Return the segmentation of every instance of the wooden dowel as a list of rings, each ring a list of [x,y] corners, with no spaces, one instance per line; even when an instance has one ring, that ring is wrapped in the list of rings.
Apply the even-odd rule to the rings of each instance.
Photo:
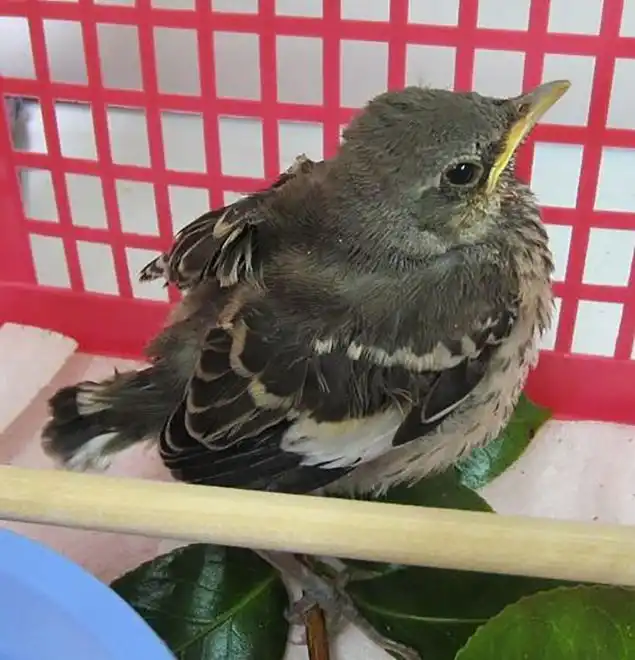
[[[0,466],[0,519],[13,520],[235,546],[409,564],[635,586],[635,527],[562,521],[329,498],[297,496],[92,475],[49,470],[35,470]]]

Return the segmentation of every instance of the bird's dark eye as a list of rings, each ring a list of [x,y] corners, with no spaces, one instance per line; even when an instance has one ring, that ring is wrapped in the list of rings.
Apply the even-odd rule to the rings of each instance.
[[[480,176],[482,172],[482,167],[476,163],[468,161],[458,163],[452,166],[445,171],[444,176],[449,183],[455,186],[466,186],[474,183]]]

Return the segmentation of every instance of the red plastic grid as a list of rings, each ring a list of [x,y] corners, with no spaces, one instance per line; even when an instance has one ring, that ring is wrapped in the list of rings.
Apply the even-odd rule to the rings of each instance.
[[[196,0],[194,11],[152,8],[151,0],[138,0],[134,7],[95,4],[94,0],[79,0],[75,3],[40,0],[0,0],[0,15],[27,18],[36,72],[35,79],[0,77],[0,94],[39,98],[48,150],[46,154],[13,151],[6,121],[0,121],[0,191],[5,237],[0,244],[0,307],[2,318],[52,327],[76,337],[85,350],[136,355],[167,313],[164,304],[134,299],[125,251],[126,246],[160,251],[172,241],[168,185],[207,187],[213,207],[223,203],[223,191],[249,192],[263,185],[263,180],[223,175],[220,164],[219,116],[259,117],[263,123],[264,178],[271,181],[279,172],[278,121],[287,120],[322,123],[325,156],[331,154],[338,143],[340,127],[356,111],[340,103],[340,52],[342,39],[388,43],[388,87],[402,87],[406,74],[406,45],[412,43],[456,47],[455,89],[471,89],[476,48],[525,51],[524,89],[541,82],[545,53],[594,56],[593,90],[586,126],[540,125],[520,155],[519,170],[526,180],[530,177],[535,141],[584,145],[581,176],[575,208],[544,208],[546,222],[573,227],[566,279],[553,285],[562,304],[554,351],[543,351],[540,367],[531,378],[529,391],[564,416],[635,422],[635,406],[630,404],[635,376],[635,362],[630,359],[635,331],[635,261],[627,288],[582,283],[590,228],[635,229],[632,214],[594,210],[602,152],[604,147],[635,147],[635,131],[606,127],[616,57],[635,58],[635,38],[619,36],[624,0],[604,0],[599,35],[556,34],[548,32],[550,0],[532,0],[527,31],[477,28],[478,1],[461,0],[457,26],[408,24],[408,0],[391,0],[389,22],[342,20],[339,0],[325,0],[322,18],[278,16],[274,0],[260,0],[258,14],[232,14],[211,10],[209,0]],[[280,35],[319,37],[323,44],[323,102],[320,106],[277,102],[276,93],[276,37]],[[212,34],[222,31],[258,34],[260,47],[260,101],[219,98],[216,89]],[[189,28],[197,33],[201,93],[198,97],[164,93],[159,90],[154,40],[155,27]],[[96,26],[101,23],[132,25],[138,28],[143,91],[110,89],[103,86]],[[582,300],[623,303],[622,319],[613,359],[570,354],[578,304]],[[177,172],[166,168],[160,111],[198,112],[203,118],[207,172]],[[43,27],[47,18],[81,23],[87,71],[87,85],[52,82]],[[113,163],[106,106],[144,109],[147,119],[150,167]],[[89,103],[92,108],[97,154],[95,162],[62,156],[54,103],[61,100]],[[160,237],[124,233],[115,188],[116,178],[153,184]],[[87,174],[101,178],[108,229],[73,226],[65,177],[67,173]],[[71,291],[63,291],[37,286],[29,245],[29,234],[61,237],[68,263]],[[112,245],[119,297],[106,296],[85,292],[77,248],[78,239]],[[60,222],[52,223],[24,217],[16,171],[23,167],[50,170]]]

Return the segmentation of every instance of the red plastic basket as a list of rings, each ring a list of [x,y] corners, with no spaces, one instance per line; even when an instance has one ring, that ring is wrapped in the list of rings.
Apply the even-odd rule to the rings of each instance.
[[[553,285],[560,304],[553,344],[543,350],[539,367],[532,375],[527,391],[537,400],[551,406],[558,416],[635,423],[635,264],[632,253],[622,282],[588,282],[584,266],[595,229],[622,230],[629,241],[635,231],[635,206],[597,204],[603,159],[608,151],[628,157],[635,144],[635,107],[631,126],[611,120],[611,104],[618,75],[635,57],[634,0],[591,0],[576,4],[575,13],[596,12],[595,26],[579,30],[562,22],[562,0],[528,0],[525,23],[496,29],[483,24],[481,13],[486,4],[490,17],[498,4],[503,17],[509,6],[522,0],[437,0],[446,13],[457,15],[439,26],[415,17],[430,10],[433,0],[372,0],[385,8],[385,20],[355,18],[370,1],[325,0],[315,16],[286,16],[274,0],[260,0],[251,14],[241,1],[240,14],[215,9],[210,0],[195,0],[195,8],[184,10],[153,7],[150,0],[138,0],[133,7],[85,0],[0,0],[0,16],[25,19],[32,49],[34,75],[29,78],[0,76],[0,94],[39,99],[48,153],[15,151],[6,118],[0,119],[0,205],[3,229],[0,244],[0,319],[47,327],[75,337],[84,351],[137,357],[166,316],[167,303],[140,299],[134,295],[126,248],[140,248],[157,251],[168,247],[173,233],[168,185],[206,187],[212,205],[221,205],[225,191],[249,192],[263,185],[263,179],[225,175],[221,169],[219,116],[257,117],[262,121],[264,178],[271,181],[280,171],[279,121],[313,122],[323,125],[323,154],[333,154],[342,127],[356,110],[341,103],[341,64],[343,42],[383,43],[387,51],[386,79],[377,83],[395,89],[406,81],[407,51],[413,43],[454,48],[454,88],[465,91],[475,84],[475,62],[481,52],[520,53],[523,60],[523,88],[527,89],[549,76],[545,64],[553,55],[591,58],[588,111],[585,122],[542,123],[521,153],[518,172],[529,181],[538,144],[578,145],[581,155],[579,184],[571,205],[544,207],[544,219],[552,227],[570,228],[570,240],[563,268],[565,275]],[[322,100],[318,106],[280,101],[277,94],[276,42],[289,35],[321,40]],[[218,33],[257,34],[260,64],[259,100],[221,98],[217,91],[213,41]],[[161,92],[155,54],[156,30],[165,28],[189,29],[195,37],[201,94],[191,96]],[[142,89],[114,89],[106,86],[100,66],[99,25],[131,25],[138,33]],[[167,169],[161,125],[161,111],[200,113],[204,128],[206,171],[195,173]],[[115,163],[109,141],[107,108],[115,106],[142,108],[146,113],[150,162],[148,167]],[[87,76],[86,84],[53,81],[45,36],[46,21],[68,21],[80,26]],[[61,100],[91,104],[97,157],[91,161],[62,155],[54,103]],[[146,182],[153,186],[160,235],[146,236],[123,230],[115,187],[118,179]],[[91,175],[101,180],[108,228],[92,228],[73,224],[65,175],[69,173]],[[23,167],[50,171],[59,221],[48,222],[28,217],[23,207],[18,174]],[[95,294],[87,290],[78,254],[78,241],[99,243],[112,249],[118,295]],[[62,240],[70,284],[64,288],[39,285],[30,246],[32,236],[55,236]],[[592,351],[576,345],[575,336],[589,306],[599,305],[614,311],[612,325],[600,331],[610,334],[611,350]],[[614,168],[606,173],[626,189],[635,186],[635,164],[631,173]],[[550,23],[555,10],[561,13],[557,26]],[[299,0],[293,13],[302,12]]]

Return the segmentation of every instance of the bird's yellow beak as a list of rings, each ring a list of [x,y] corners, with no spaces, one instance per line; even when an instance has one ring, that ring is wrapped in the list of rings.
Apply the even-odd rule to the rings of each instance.
[[[516,150],[544,114],[564,95],[571,85],[566,79],[542,84],[530,92],[514,99],[513,101],[521,112],[521,118],[513,124],[506,137],[504,149],[497,158],[489,174],[485,193],[489,194],[493,192],[500,176],[506,167]]]

